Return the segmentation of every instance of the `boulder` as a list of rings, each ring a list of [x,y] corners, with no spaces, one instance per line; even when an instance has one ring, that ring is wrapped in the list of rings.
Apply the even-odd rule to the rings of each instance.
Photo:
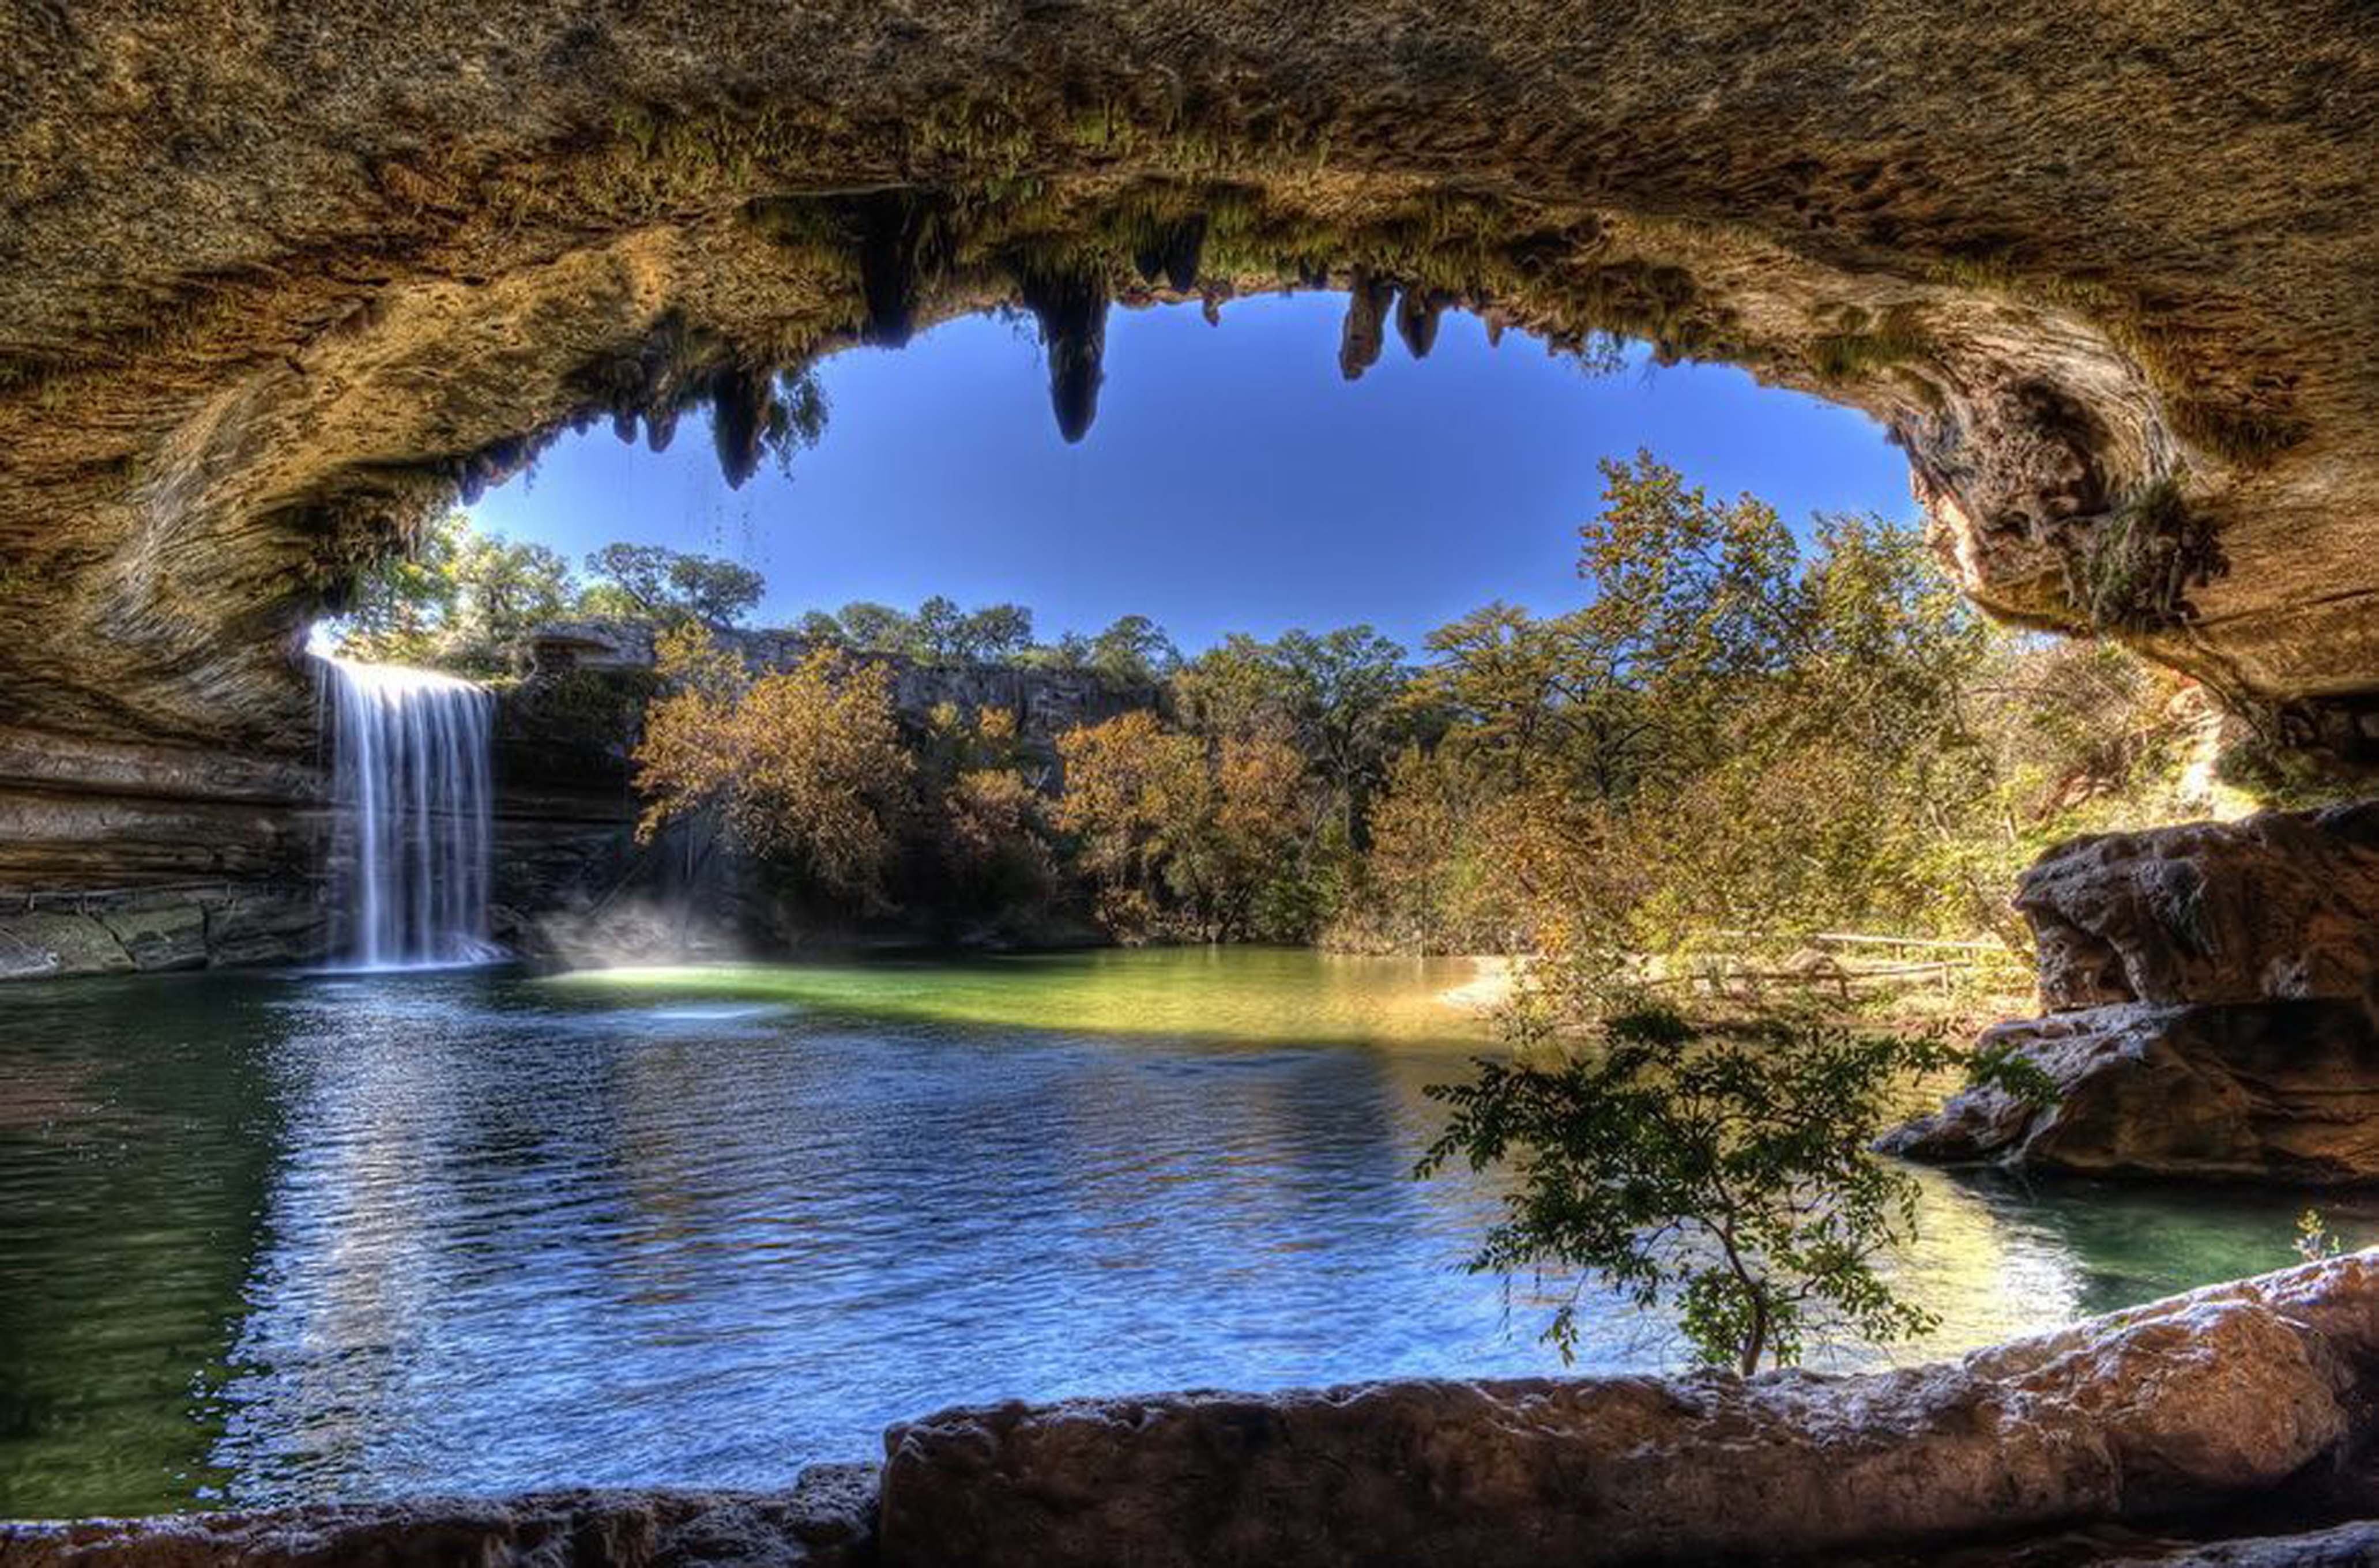
[[[1938,1112],[1892,1130],[1880,1146],[1908,1157],[1943,1163],[1999,1162],[2037,1171],[2128,1176],[2182,1176],[2337,1184],[2379,1180],[2379,801],[2078,838],[2051,850],[2023,875],[2015,901],[2037,935],[2038,989],[2047,1016],[1996,1026],[1982,1042],[2034,1062],[2059,1085],[2058,1103],[2040,1107],[1988,1088],[1958,1093]]]
[[[1934,1367],[1844,1378],[1801,1374],[1368,1384],[1264,1396],[1208,1393],[956,1409],[889,1431],[879,1529],[883,1561],[893,1568],[946,1563],[1225,1568],[1232,1564],[1574,1564],[1806,1557],[1938,1545],[2222,1506],[2288,1483],[2349,1448],[2359,1405],[2355,1369],[2379,1342],[2379,1260],[2360,1256],[2170,1299]]]
[[[2110,1564],[2108,1568],[2365,1568],[2379,1562],[2379,1522],[2358,1521],[2302,1534],[2263,1536],[2241,1539],[2181,1543],[2154,1554],[2123,1556]]]
[[[1936,1113],[1896,1128],[1880,1141],[1887,1152],[1939,1164],[2001,1163],[2038,1171],[2094,1176],[2272,1179],[2315,1186],[2379,1181],[2379,1028],[2361,1001],[2314,998],[2298,1001],[2192,1007],[2115,1006],[1999,1025],[1985,1034],[1983,1045],[2011,1051],[2042,1067],[2059,1085],[2054,1104],[2032,1104],[1996,1088],[1967,1089]]]
[[[2024,875],[2013,900],[2036,933],[2041,1001],[2053,1013],[2131,1002],[2161,1006],[2322,996],[2358,996],[2379,972],[2379,800],[2299,813],[2271,812],[2231,823],[2200,822],[2146,831],[2083,837],[2048,850]]]

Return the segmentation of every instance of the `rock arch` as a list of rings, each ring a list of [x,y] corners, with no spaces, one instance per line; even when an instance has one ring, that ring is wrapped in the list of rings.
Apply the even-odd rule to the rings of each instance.
[[[25,823],[43,797],[171,791],[167,773],[220,774],[209,800],[277,799],[258,774],[303,752],[308,699],[290,657],[307,621],[456,489],[502,476],[559,429],[600,417],[656,440],[692,402],[722,402],[731,476],[753,458],[769,371],[960,311],[1021,304],[1043,320],[1062,427],[1088,422],[1106,305],[1326,283],[1355,288],[1349,370],[1393,328],[1419,346],[1455,302],[1573,344],[1612,330],[1872,410],[1895,431],[1948,554],[1982,603],[2038,625],[2118,633],[2337,742],[2379,728],[2379,41],[2352,0],[2300,0],[2180,18],[2160,4],[1777,7],[1761,0],[1419,7],[1379,0],[1179,8],[1111,0],[585,6],[546,0],[426,8],[355,0],[283,10],[236,0],[14,6],[0,51],[0,810]],[[0,887],[40,883],[91,835],[0,853]]]

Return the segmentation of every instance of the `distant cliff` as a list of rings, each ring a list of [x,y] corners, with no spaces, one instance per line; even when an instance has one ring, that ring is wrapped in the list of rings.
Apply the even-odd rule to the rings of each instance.
[[[550,624],[532,637],[532,673],[500,695],[494,743],[497,784],[495,930],[500,938],[528,953],[554,950],[575,959],[657,956],[733,947],[755,930],[795,944],[817,934],[785,928],[783,914],[732,858],[680,832],[641,848],[632,838],[637,806],[631,763],[646,704],[658,689],[652,624],[600,619]],[[936,707],[948,703],[968,716],[990,706],[1013,711],[1029,773],[1045,790],[1056,785],[1056,737],[1074,727],[1165,704],[1162,686],[1117,683],[1092,672],[975,663],[930,664],[894,655],[861,654],[893,669],[894,706],[905,723],[921,730]],[[790,633],[728,630],[716,634],[755,669],[790,668],[815,645]],[[939,935],[930,909],[912,907],[888,935]],[[1047,940],[1089,939],[1088,928],[1041,934]]]

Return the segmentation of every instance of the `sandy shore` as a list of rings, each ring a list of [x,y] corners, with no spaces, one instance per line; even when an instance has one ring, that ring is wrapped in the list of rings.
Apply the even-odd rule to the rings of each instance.
[[[1474,1015],[1487,1015],[1509,998],[1515,979],[1513,959],[1501,956],[1472,956],[1469,960],[1474,969],[1470,979],[1438,993],[1440,1003]]]

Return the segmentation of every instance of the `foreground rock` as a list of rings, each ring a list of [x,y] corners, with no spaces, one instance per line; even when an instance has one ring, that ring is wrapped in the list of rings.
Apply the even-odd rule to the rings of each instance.
[[[2318,1491],[2362,1441],[2361,1369],[2379,1348],[2379,1258],[2361,1256],[2196,1293],[1926,1369],[1852,1378],[1805,1376],[1385,1383],[1266,1397],[1208,1393],[954,1410],[888,1433],[880,1533],[888,1564],[1135,1564],[1139,1568],[1269,1564],[1539,1564],[1793,1557],[2008,1538],[2078,1524],[2217,1509],[2289,1484]]]
[[[870,1465],[820,1465],[807,1470],[787,1494],[559,1491],[504,1501],[416,1500],[404,1502],[0,1528],[0,1568],[209,1568],[235,1564],[320,1568],[349,1563],[385,1568],[637,1568],[700,1564],[729,1568],[852,1568],[871,1561],[875,1470]]]
[[[2039,992],[2048,1016],[1997,1027],[1985,1039],[2041,1067],[2059,1088],[2053,1105],[2030,1105],[1996,1090],[1970,1091],[1884,1138],[1886,1150],[1943,1164],[1995,1162],[2035,1170],[2103,1176],[2244,1178],[2326,1185],[2379,1182],[2379,802],[2364,802],[2307,813],[2265,813],[2233,824],[2197,823],[2144,832],[2081,838],[2050,850],[2023,878],[2015,901],[2037,935]]]
[[[2260,1565],[2361,1561],[2370,1529],[2339,1525],[2379,1506],[2361,1478],[2379,1418],[2379,1251],[2213,1287],[1931,1367],[1879,1374],[1391,1382],[1261,1396],[1208,1393],[954,1410],[892,1429],[881,1475],[871,1465],[814,1466],[787,1494],[552,1493],[502,1502],[426,1502],[0,1528],[0,1568],[210,1568],[233,1562],[566,1568],[880,1562],[888,1568],[1112,1568],[1511,1565],[1813,1560],[1987,1567],[2118,1562]]]

